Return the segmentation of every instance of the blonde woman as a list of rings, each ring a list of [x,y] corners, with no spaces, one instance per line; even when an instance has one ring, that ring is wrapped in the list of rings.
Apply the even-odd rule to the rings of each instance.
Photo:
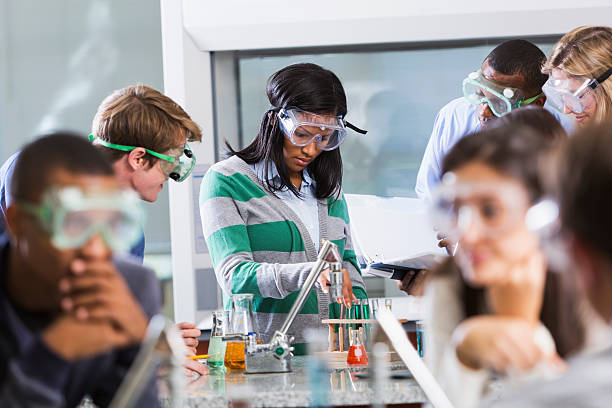
[[[568,32],[555,46],[552,53],[544,67],[544,72],[550,74],[550,78],[543,87],[548,102],[562,112],[573,116],[576,124],[581,125],[587,122],[601,122],[604,118],[612,116],[612,27],[602,26],[583,26]]]

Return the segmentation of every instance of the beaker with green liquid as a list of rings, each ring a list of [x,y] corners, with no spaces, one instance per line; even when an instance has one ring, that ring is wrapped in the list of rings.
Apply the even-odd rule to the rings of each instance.
[[[226,352],[226,342],[223,341],[223,337],[226,333],[229,322],[229,315],[228,311],[223,310],[213,311],[213,326],[210,339],[208,352],[209,356],[207,360],[207,365],[212,368],[220,367],[224,365],[224,360]]]

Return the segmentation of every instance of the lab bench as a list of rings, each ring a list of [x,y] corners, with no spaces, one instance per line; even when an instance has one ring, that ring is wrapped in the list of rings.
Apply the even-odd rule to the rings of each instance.
[[[189,383],[183,407],[195,408],[212,407],[303,407],[311,405],[312,398],[308,378],[307,363],[311,356],[298,356],[293,358],[293,371],[289,373],[249,374],[221,369],[211,370],[210,375],[201,377]],[[362,378],[354,368],[334,368],[329,371],[330,392],[328,397],[330,406],[366,406],[381,402],[387,405],[413,407],[418,407],[428,399],[413,378],[394,379],[389,377],[383,385],[383,401],[378,401],[371,378]],[[404,366],[400,363],[391,363],[389,369],[391,373]],[[162,398],[162,406],[169,407],[169,400]]]

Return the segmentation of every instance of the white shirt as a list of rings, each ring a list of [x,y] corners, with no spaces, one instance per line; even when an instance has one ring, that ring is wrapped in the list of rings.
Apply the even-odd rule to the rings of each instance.
[[[294,193],[286,187],[274,193],[295,212],[306,228],[318,252],[320,247],[319,236],[319,227],[318,202],[315,193],[315,182],[310,176],[306,168],[302,172],[302,182],[299,191],[301,197],[296,197]],[[274,186],[281,186],[281,179],[275,164],[271,161],[267,177],[265,174],[265,162],[261,161],[250,165],[257,177],[264,182],[269,179]]]
[[[417,177],[415,192],[419,198],[428,198],[432,190],[439,182],[443,158],[460,139],[469,134],[479,131],[481,127],[478,116],[477,107],[462,97],[451,101],[440,110],[435,120],[431,136],[425,151]],[[561,114],[547,105],[543,107],[554,115],[569,134],[573,129],[573,120],[566,115]]]

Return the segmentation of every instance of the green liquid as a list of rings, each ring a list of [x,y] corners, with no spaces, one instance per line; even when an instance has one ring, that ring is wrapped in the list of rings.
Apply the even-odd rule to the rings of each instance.
[[[209,356],[207,360],[207,365],[214,367],[224,366],[224,361],[226,349],[226,342],[223,342],[222,337],[212,336],[210,340],[208,352]]]

